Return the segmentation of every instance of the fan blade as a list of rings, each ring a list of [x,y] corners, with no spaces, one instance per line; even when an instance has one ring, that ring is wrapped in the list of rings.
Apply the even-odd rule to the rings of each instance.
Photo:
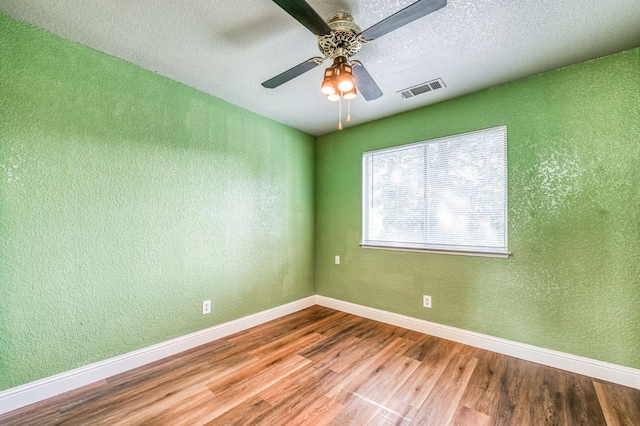
[[[355,79],[357,89],[363,96],[366,101],[369,101],[377,99],[383,95],[381,90],[361,62],[357,61],[352,61],[353,65],[352,71]]]
[[[331,33],[331,29],[323,18],[304,0],[272,0],[284,10],[313,33],[319,36]]]
[[[363,38],[367,40],[373,40],[399,28],[415,20],[425,16],[447,5],[447,0],[419,0],[376,24],[362,32]]]
[[[321,63],[323,58],[315,57],[295,66],[288,70],[262,83],[263,87],[272,89],[277,87],[291,80],[316,67]]]

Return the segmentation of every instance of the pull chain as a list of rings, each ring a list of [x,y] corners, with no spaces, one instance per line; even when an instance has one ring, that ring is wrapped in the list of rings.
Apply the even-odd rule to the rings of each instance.
[[[341,97],[339,101],[339,120],[338,129],[341,130],[343,129],[342,120],[342,94],[341,92]]]
[[[350,99],[348,99],[347,102],[347,123],[351,123],[350,106]]]

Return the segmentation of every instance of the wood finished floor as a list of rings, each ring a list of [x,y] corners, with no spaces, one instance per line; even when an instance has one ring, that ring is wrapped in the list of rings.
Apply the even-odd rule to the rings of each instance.
[[[617,425],[640,426],[640,391],[520,360],[321,307],[316,306],[163,360],[1,416],[0,425],[347,425]]]

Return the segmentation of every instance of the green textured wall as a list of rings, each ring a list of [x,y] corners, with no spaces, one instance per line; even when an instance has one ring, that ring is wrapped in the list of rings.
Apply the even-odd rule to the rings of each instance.
[[[497,87],[460,98],[321,137],[316,144],[316,289],[318,294],[478,332],[640,369],[640,49],[636,49]],[[365,151],[501,125],[508,125],[509,249],[514,253],[508,260],[500,259],[362,249],[358,247],[361,237],[361,157]],[[421,308],[421,294],[433,296],[433,309]],[[334,265],[334,255],[342,255],[342,265]]]
[[[0,15],[0,390],[75,368],[314,294],[313,199],[314,138],[130,64]],[[204,299],[212,299],[213,313],[205,317],[199,313]]]

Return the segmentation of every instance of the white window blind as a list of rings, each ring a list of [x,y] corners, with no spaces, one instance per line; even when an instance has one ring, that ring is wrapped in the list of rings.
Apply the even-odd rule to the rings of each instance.
[[[509,254],[507,250],[507,188],[506,125],[494,128],[381,150],[366,152],[363,156],[363,246],[375,248],[391,248],[445,251],[461,254],[495,255],[505,257]]]

